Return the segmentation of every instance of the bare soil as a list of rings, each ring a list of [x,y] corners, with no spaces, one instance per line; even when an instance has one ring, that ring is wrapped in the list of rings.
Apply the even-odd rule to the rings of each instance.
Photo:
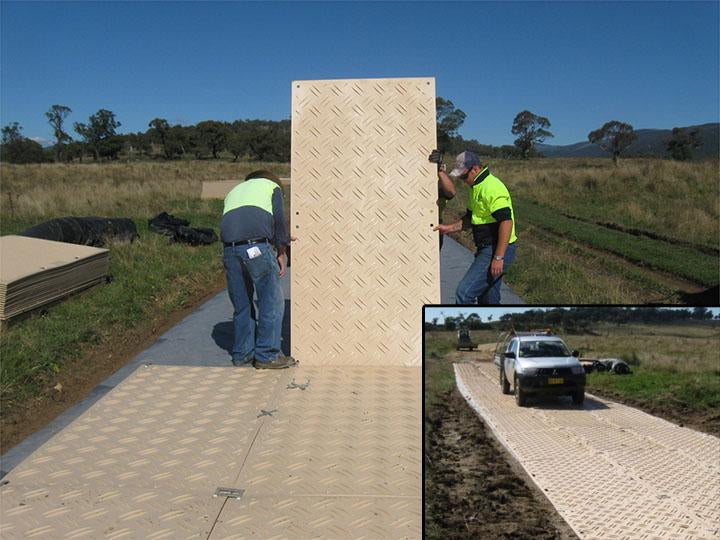
[[[426,480],[425,507],[426,538],[461,539],[477,539],[482,538],[539,540],[560,539],[573,539],[577,537],[542,493],[528,480],[524,479],[524,471],[498,444],[455,388],[444,396],[442,407],[428,407],[425,412],[431,428],[425,451]]]
[[[166,316],[152,318],[130,330],[116,333],[111,339],[89,350],[87,354],[77,359],[65,362],[61,370],[39,395],[21,404],[14,404],[12,408],[4,407],[0,419],[0,453],[4,453],[29,435],[42,428],[67,409],[82,399],[96,386],[153,343],[158,337],[226,287],[225,274],[218,274],[207,281],[204,288],[195,291],[184,303],[181,308]]]

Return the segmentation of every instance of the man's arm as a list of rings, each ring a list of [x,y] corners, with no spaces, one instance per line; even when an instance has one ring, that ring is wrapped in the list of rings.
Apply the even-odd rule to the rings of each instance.
[[[453,232],[457,232],[471,228],[471,218],[472,214],[469,208],[463,218],[454,222],[450,224],[439,224],[433,228],[434,231],[438,231],[442,234],[447,234]]]
[[[498,237],[494,256],[499,257],[504,257],[507,249],[512,231],[513,223],[510,208],[508,207],[493,212],[493,217],[499,221],[498,232]],[[504,260],[496,260],[493,258],[490,269],[492,276],[496,278],[503,272],[504,266]]]
[[[273,190],[272,199],[272,205],[274,225],[274,236],[273,240],[277,250],[277,257],[280,268],[280,277],[285,276],[286,266],[285,254],[286,252],[286,246],[289,245],[290,239],[288,234],[284,211],[283,191],[279,186]]]
[[[456,194],[456,188],[448,174],[442,169],[438,171],[440,192],[441,196],[449,200],[453,198]]]

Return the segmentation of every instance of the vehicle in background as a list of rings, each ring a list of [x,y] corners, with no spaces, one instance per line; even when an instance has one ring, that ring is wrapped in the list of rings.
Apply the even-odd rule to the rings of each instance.
[[[457,333],[458,335],[458,340],[456,348],[458,350],[465,349],[469,350],[473,350],[476,346],[471,339],[469,330],[466,328],[460,328]]]
[[[584,394],[586,379],[585,370],[578,359],[580,353],[576,350],[571,353],[561,338],[549,331],[519,332],[512,331],[499,340],[495,350],[494,361],[499,370],[500,387],[503,394],[514,392],[516,401],[519,406],[526,406],[528,395],[571,395],[574,404],[581,405],[584,401]]]

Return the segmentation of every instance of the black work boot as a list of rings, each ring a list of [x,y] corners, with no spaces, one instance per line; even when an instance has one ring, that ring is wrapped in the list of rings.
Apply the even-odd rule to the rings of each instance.
[[[289,356],[283,356],[281,355],[270,361],[260,361],[256,359],[254,360],[253,364],[256,369],[281,369],[296,366],[297,362],[293,357]]]

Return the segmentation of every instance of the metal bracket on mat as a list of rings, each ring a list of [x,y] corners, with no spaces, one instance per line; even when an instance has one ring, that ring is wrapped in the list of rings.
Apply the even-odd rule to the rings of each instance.
[[[237,488],[217,487],[214,493],[213,492],[213,497],[226,497],[236,499],[240,499],[243,495],[245,490]]]
[[[301,390],[304,390],[308,388],[310,381],[309,377],[306,382],[302,384],[300,384],[296,383],[294,377],[293,380],[287,385],[287,389],[292,389],[297,388]]]

